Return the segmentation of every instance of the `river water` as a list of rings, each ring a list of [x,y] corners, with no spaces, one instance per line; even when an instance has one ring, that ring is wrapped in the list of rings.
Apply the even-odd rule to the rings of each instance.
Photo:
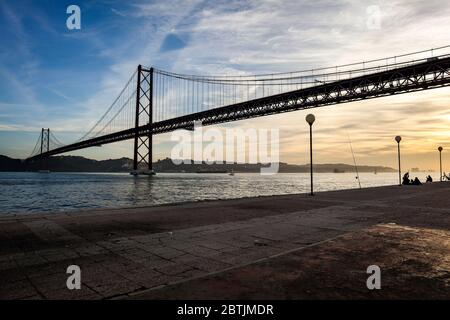
[[[305,173],[281,174],[267,176],[251,173],[236,173],[233,177],[226,174],[190,174],[160,173],[155,176],[149,177],[145,176],[135,177],[125,173],[63,173],[1,172],[0,177],[0,215],[17,214],[27,214],[37,212],[53,212],[92,208],[106,208],[155,205],[178,202],[236,198],[310,192],[309,175]],[[315,191],[320,191],[358,188],[358,184],[353,173],[314,173]],[[360,178],[362,187],[389,185],[398,184],[398,173],[361,173]],[[423,181],[426,174],[418,172],[417,176]],[[438,176],[432,174],[434,179]]]

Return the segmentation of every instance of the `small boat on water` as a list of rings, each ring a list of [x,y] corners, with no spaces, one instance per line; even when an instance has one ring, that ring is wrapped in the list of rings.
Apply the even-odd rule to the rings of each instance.
[[[230,176],[234,176],[235,175],[233,170],[232,169],[229,173]]]
[[[223,170],[214,170],[204,169],[200,169],[195,172],[197,173],[221,173],[219,174],[227,173],[227,171]]]
[[[38,170],[39,173],[50,173],[50,170]]]
[[[130,175],[137,176],[141,175],[145,175],[149,176],[156,175],[156,173],[152,170],[134,170],[130,172]]]

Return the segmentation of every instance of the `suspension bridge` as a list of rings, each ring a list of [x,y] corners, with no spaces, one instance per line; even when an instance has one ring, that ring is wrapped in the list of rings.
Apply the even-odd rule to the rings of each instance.
[[[152,173],[152,136],[180,129],[193,130],[195,122],[200,121],[204,125],[210,125],[305,109],[432,89],[450,85],[450,46],[438,48],[385,58],[337,66],[290,72],[250,75],[244,73],[236,75],[206,76],[181,74],[139,65],[120,93],[103,115],[79,140],[69,144],[63,144],[50,129],[43,129],[30,156],[26,160],[31,162],[54,155],[81,149],[130,139],[134,139],[134,152],[133,173]]]

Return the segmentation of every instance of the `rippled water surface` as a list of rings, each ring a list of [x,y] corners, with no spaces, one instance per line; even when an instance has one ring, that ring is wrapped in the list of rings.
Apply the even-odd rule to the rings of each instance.
[[[128,174],[74,173],[30,173],[0,173],[0,214],[43,212],[48,211],[64,211],[89,208],[99,208],[155,205],[167,203],[213,199],[219,199],[309,192],[309,174],[280,174],[269,176],[262,176],[258,174],[245,174],[237,173],[234,177],[226,174],[177,174],[161,173],[151,177],[144,176],[136,178]],[[314,175],[316,191],[358,188],[357,181],[353,173],[318,173]],[[360,179],[363,187],[397,184],[398,180],[398,175],[394,173],[362,173]],[[425,174],[418,174],[420,179],[424,178]]]

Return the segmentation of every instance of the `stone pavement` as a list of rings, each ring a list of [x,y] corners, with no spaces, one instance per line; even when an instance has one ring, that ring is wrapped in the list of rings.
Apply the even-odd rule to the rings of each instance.
[[[412,274],[421,274],[420,279],[431,279],[436,297],[446,297],[450,268],[450,196],[450,183],[434,183],[422,186],[400,187],[396,186],[318,193],[314,198],[304,194],[181,204],[155,207],[82,211],[78,212],[8,216],[0,217],[0,299],[75,299],[154,298],[314,298],[367,297],[355,289],[367,276],[362,267],[373,258],[381,266],[388,268],[392,262],[386,252],[394,253],[396,257],[409,256],[409,260],[423,263],[411,263],[404,273],[396,273],[401,283]],[[81,290],[68,290],[66,268],[74,264],[81,267]],[[331,272],[336,279],[327,294],[318,289],[324,277],[324,270]],[[363,258],[353,262],[354,269],[348,266],[354,256],[364,253],[360,246],[371,248],[376,245],[378,254],[368,249]],[[293,283],[309,284],[308,289],[285,289]],[[431,245],[416,251],[420,245],[413,240],[421,237]],[[269,288],[258,275],[275,279]],[[426,261],[431,264],[425,273],[418,272],[417,268],[423,268]],[[440,270],[435,278],[430,270]],[[387,297],[403,297],[399,292]],[[303,262],[292,264],[292,259]],[[346,288],[345,294],[337,289]],[[360,278],[351,278],[354,273]],[[322,261],[318,265],[311,261]],[[231,283],[223,279],[234,279]],[[354,270],[350,274],[344,270]]]
[[[158,289],[151,289],[131,295],[130,299],[186,299],[190,300],[201,299],[230,299],[237,300],[260,299],[293,299],[297,300],[314,299],[431,299],[450,299],[450,232],[445,230],[406,227],[395,224],[380,224],[369,228],[348,233],[329,240],[293,250],[284,254],[207,276],[166,286]],[[366,283],[368,277],[367,266],[378,265],[381,271],[380,290],[368,290]]]

